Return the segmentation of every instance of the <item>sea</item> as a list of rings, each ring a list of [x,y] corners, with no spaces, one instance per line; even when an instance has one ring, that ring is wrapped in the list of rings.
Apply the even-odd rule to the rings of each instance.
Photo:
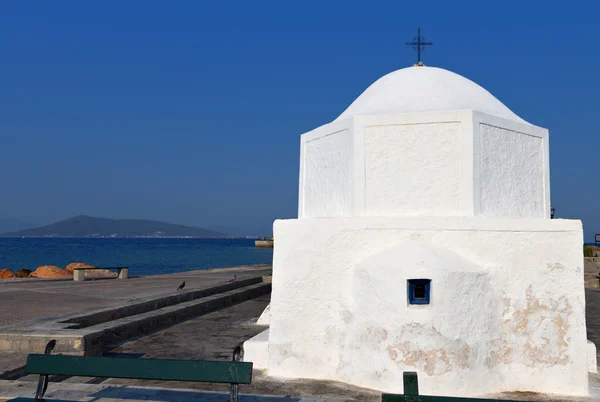
[[[33,270],[42,265],[55,265],[63,268],[71,262],[81,262],[100,267],[128,266],[130,276],[166,274],[187,271],[272,262],[273,249],[255,247],[253,239],[210,239],[188,238],[0,238],[0,269],[8,268],[14,271],[23,268]]]

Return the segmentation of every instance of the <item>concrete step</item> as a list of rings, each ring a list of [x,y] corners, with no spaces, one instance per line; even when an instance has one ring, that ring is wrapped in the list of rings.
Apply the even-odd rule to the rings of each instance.
[[[98,331],[85,336],[86,347],[91,351],[97,349],[95,340],[99,339],[104,347],[115,347],[124,340],[154,332],[159,329],[168,327],[195,317],[219,310],[268,293],[271,289],[271,283],[260,283],[247,286],[195,300],[174,305],[113,321],[92,327]]]
[[[262,283],[263,277],[253,277],[248,279],[233,281],[203,289],[183,291],[177,293],[173,295],[156,298],[145,299],[132,304],[127,304],[117,308],[103,309],[97,310],[84,315],[79,315],[60,322],[62,323],[68,323],[67,329],[77,329],[84,328],[130,316],[156,310],[165,307],[202,298],[255,284]]]
[[[228,283],[204,289],[139,302],[132,305],[118,306],[89,313],[84,315],[51,317],[1,328],[0,333],[0,350],[9,350],[15,352],[42,353],[47,342],[53,339],[57,341],[54,353],[81,355],[102,355],[105,350],[129,339],[145,335],[207,313],[213,312],[269,293],[271,289],[270,278],[257,277]]]

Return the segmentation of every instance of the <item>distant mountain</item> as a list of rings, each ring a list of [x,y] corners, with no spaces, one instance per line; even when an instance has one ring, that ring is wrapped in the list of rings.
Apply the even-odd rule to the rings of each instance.
[[[200,237],[204,238],[217,237],[226,237],[223,233],[206,229],[151,220],[131,219],[111,219],[86,216],[78,216],[41,227],[5,233],[4,237],[46,237],[50,236],[57,237]]]
[[[0,217],[0,233],[18,231],[38,226],[37,224],[10,217],[4,218]]]

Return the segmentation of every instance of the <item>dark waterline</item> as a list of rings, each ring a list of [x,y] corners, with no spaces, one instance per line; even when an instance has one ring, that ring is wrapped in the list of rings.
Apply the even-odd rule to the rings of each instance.
[[[42,265],[54,265],[63,267],[72,262],[83,262],[96,266],[130,266],[130,275],[152,275],[251,264],[272,262],[273,249],[255,248],[253,239],[214,239],[132,238],[0,238],[0,269],[8,268],[14,271],[23,268],[32,270]]]

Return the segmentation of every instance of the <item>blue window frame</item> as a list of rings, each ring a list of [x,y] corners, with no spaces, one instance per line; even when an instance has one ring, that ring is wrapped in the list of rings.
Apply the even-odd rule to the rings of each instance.
[[[408,296],[409,304],[414,304],[419,305],[430,304],[430,289],[431,279],[409,279],[408,282]]]

